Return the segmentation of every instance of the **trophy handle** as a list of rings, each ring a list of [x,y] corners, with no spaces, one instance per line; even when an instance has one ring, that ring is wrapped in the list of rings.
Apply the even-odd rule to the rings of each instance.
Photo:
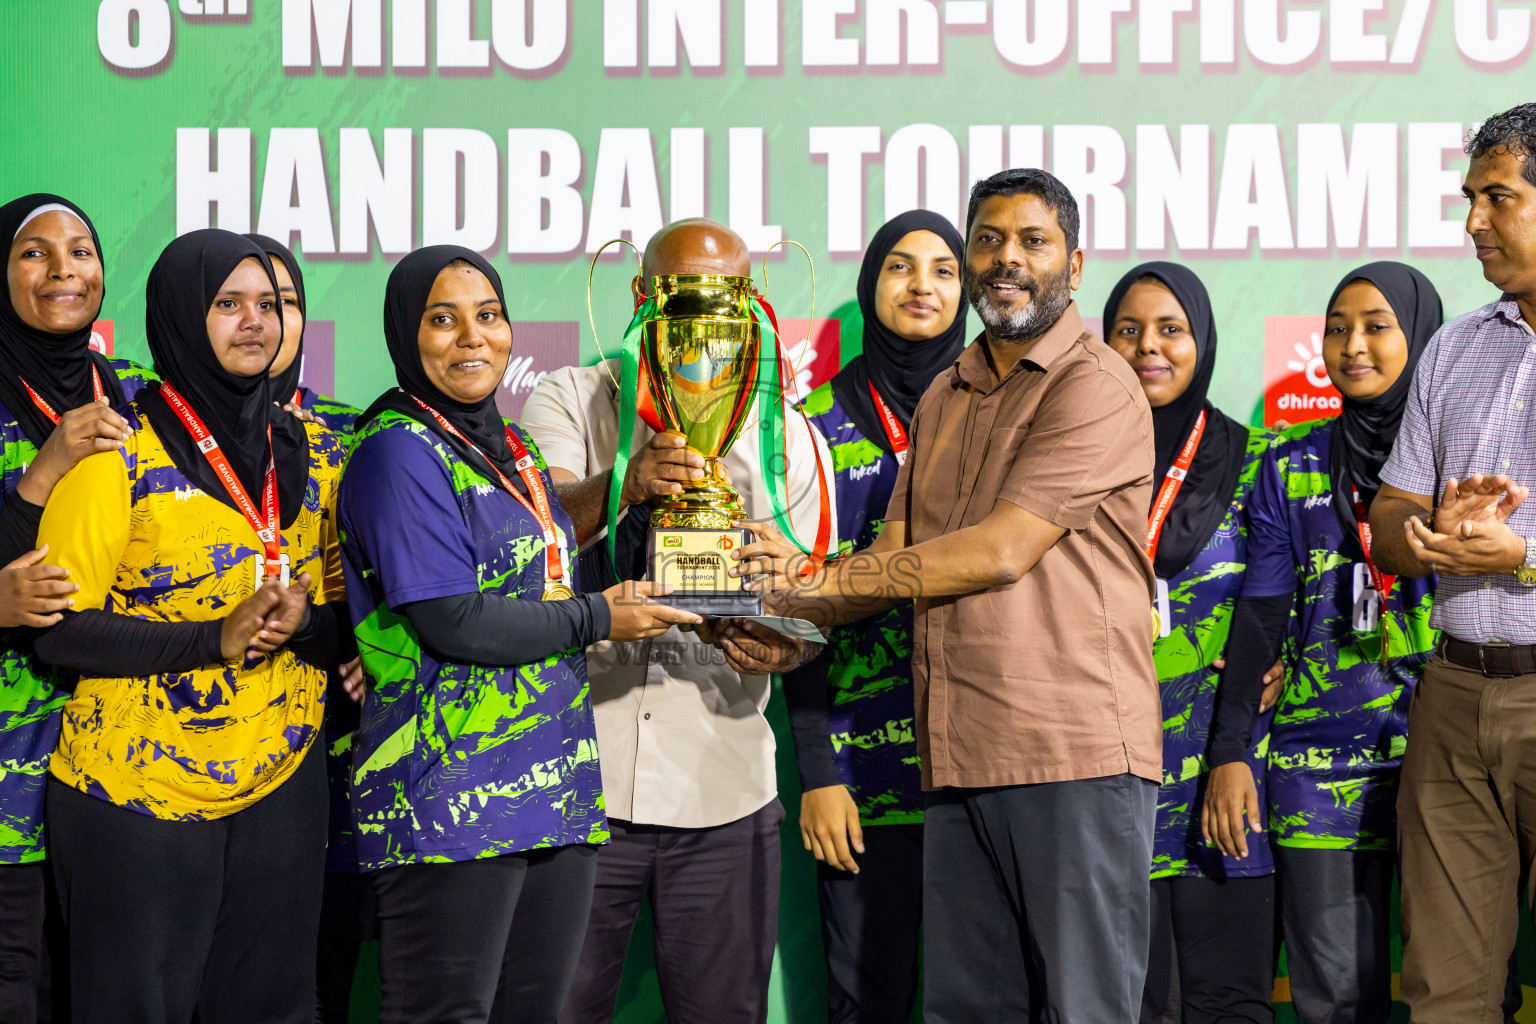
[[[813,335],[816,303],[816,278],[813,259],[807,249],[798,241],[783,239],[770,246],[764,253],[762,264],[762,275],[764,279],[765,288],[760,298],[765,300],[771,287],[768,274],[768,255],[776,248],[782,245],[793,245],[803,253],[809,266],[811,279],[811,299],[807,333],[808,338]],[[796,365],[792,368],[797,378],[802,366]],[[806,355],[804,351],[801,356],[802,362]]]
[[[643,257],[640,249],[627,239],[615,238],[606,242],[599,248],[590,261],[587,282],[587,305],[589,317],[589,325],[604,368],[617,391],[622,390],[622,386],[614,375],[610,367],[596,327],[592,301],[592,280],[597,262],[602,253],[610,246],[616,244],[627,244],[635,253],[637,261],[637,276],[643,275]],[[813,272],[813,310],[814,308],[814,270]]]

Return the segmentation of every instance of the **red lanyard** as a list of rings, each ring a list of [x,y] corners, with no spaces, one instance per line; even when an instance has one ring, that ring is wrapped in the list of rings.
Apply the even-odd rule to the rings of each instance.
[[[870,392],[879,413],[894,455],[899,466],[904,465],[909,447],[909,441],[906,429],[878,393],[872,381],[868,383]]]
[[[539,523],[545,543],[546,577],[543,599],[552,600],[573,597],[574,593],[564,582],[564,567],[561,555],[564,543],[556,533],[552,509],[535,461],[523,443],[510,427],[505,427],[505,441],[515,460],[516,467],[533,500],[531,505],[494,463],[488,463],[502,485]],[[412,394],[411,399],[432,416],[441,427],[452,436],[472,447],[472,443],[441,414]]]
[[[32,387],[28,381],[23,377],[21,381],[36,406],[50,421],[56,425],[60,422],[61,416]],[[105,397],[104,389],[97,369],[93,364],[92,368],[93,400],[100,401]]]
[[[1194,427],[1175,461],[1167,472],[1149,517],[1146,550],[1148,557],[1154,559],[1162,531],[1173,502],[1182,486],[1202,438],[1206,423],[1206,412],[1202,409]]]
[[[1360,543],[1364,552],[1368,569],[1374,586],[1384,606],[1388,594],[1395,583],[1396,575],[1385,575],[1375,564],[1371,555],[1371,529],[1368,519],[1368,511],[1361,499],[1357,488],[1352,491]]]
[[[298,406],[302,405],[302,388],[296,388],[290,403]]]
[[[272,452],[270,424],[267,430],[269,457],[262,493],[262,517],[258,517],[256,509],[218,443],[195,412],[169,382],[162,382],[160,392],[186,428],[221,481],[238,508],[253,527],[264,548],[266,578],[281,576],[280,538],[278,527],[277,477]]]

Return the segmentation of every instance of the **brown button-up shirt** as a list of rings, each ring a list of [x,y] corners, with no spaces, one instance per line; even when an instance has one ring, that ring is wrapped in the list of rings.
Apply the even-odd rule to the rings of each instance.
[[[1154,462],[1151,412],[1130,366],[1083,325],[1075,303],[996,384],[992,380],[982,343],[972,344],[926,392],[913,419],[911,454],[899,474],[886,518],[905,521],[913,545],[979,523],[1004,499],[1068,531],[1019,582],[962,596],[917,600],[913,659],[918,744],[925,788],[1018,785],[1092,778],[1129,772],[1155,782],[1161,779],[1161,710],[1152,650],[1153,570],[1144,550]]]

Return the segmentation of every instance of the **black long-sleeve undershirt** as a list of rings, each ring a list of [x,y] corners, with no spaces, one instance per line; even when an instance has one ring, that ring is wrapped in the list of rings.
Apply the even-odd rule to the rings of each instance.
[[[409,603],[400,608],[427,649],[446,660],[468,664],[513,666],[532,663],[573,648],[583,648],[606,638],[612,625],[608,603],[601,593],[583,593],[563,601],[541,601],[481,593],[465,593]]]
[[[795,754],[804,791],[842,784],[830,736],[830,706],[828,698],[828,656],[825,652],[809,663],[782,675],[783,687]]]
[[[193,622],[157,622],[98,609],[66,612],[61,622],[37,635],[34,649],[43,660],[82,675],[100,677],[138,677],[167,673],[185,672],[222,662],[222,619]],[[321,605],[309,604],[300,626],[285,647],[310,664],[330,670],[356,656],[357,649],[345,603],[332,603]]]
[[[0,566],[7,565],[35,547],[37,535],[44,508],[21,498],[13,489],[4,495],[4,500],[0,507]]]
[[[1264,689],[1263,677],[1278,657],[1294,600],[1294,593],[1258,597],[1240,596],[1235,607],[1225,655],[1226,664],[1217,692],[1216,705],[1208,749],[1208,763],[1213,767],[1245,760],[1252,745],[1252,733]]]

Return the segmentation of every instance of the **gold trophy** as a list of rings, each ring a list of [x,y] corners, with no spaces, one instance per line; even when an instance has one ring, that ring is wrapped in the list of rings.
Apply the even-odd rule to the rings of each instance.
[[[761,597],[742,590],[741,579],[727,573],[735,563],[731,554],[749,542],[750,533],[735,524],[747,516],[739,493],[721,478],[722,460],[738,437],[757,394],[761,335],[750,308],[752,279],[719,275],[666,275],[651,278],[651,291],[656,303],[655,314],[645,322],[640,342],[640,360],[649,394],[665,430],[680,433],[705,460],[705,478],[662,500],[651,515],[650,564],[652,581],[675,588],[666,603],[702,614],[721,616],[761,614]]]
[[[660,501],[651,514],[648,548],[650,580],[674,588],[664,602],[708,617],[761,616],[762,597],[742,589],[742,578],[729,576],[734,553],[751,541],[751,533],[736,524],[748,516],[740,494],[722,478],[722,460],[739,436],[763,386],[778,389],[779,381],[759,381],[763,364],[777,365],[764,350],[752,278],[748,277],[690,274],[651,276],[645,303],[637,311],[625,339],[623,381],[613,380],[621,395],[620,448],[630,445],[635,405],[642,387],[649,395],[663,430],[683,434],[689,448],[705,457],[705,477]],[[610,538],[616,524],[620,474],[615,472],[609,504]],[[606,245],[594,255],[588,277],[589,320],[597,337],[591,302],[592,271]],[[762,405],[769,416],[783,416],[781,395]]]

